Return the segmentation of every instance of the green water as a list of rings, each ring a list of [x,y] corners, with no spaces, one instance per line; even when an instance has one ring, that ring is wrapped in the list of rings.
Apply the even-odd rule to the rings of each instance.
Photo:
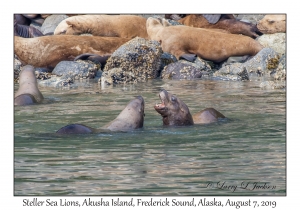
[[[59,89],[47,87],[39,87],[45,99],[42,104],[24,107],[15,107],[14,114],[14,195],[84,195],[194,195],[286,195],[286,90],[264,90],[258,87],[260,82],[244,82],[197,80],[193,81],[152,80],[147,82],[130,85],[121,85],[103,88],[96,83],[90,82],[73,89]],[[159,100],[158,94],[161,89],[174,93],[189,106],[191,114],[208,107],[213,107],[225,115],[228,119],[224,121],[208,125],[197,125],[185,127],[162,127],[162,117],[152,108]],[[126,133],[110,133],[69,136],[58,136],[54,133],[60,128],[71,123],[81,123],[97,129],[115,118],[135,95],[142,95],[145,101],[145,115],[144,128]],[[255,181],[259,185],[269,186],[269,187],[253,189]],[[15,91],[19,86],[15,85]]]

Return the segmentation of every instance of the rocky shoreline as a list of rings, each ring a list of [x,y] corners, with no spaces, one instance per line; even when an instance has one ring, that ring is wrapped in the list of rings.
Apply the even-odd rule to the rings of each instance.
[[[116,50],[108,60],[104,67],[100,64],[89,61],[61,61],[53,70],[53,71],[41,68],[36,68],[36,74],[39,85],[57,87],[71,87],[77,80],[86,79],[92,79],[106,85],[141,82],[146,80],[159,78],[164,79],[184,79],[188,80],[206,78],[204,79],[241,81],[262,81],[260,87],[268,89],[284,89],[286,86],[286,32],[278,32],[280,33],[264,34],[255,39],[265,48],[256,55],[252,57],[243,56],[241,57],[231,57],[221,63],[214,63],[197,57],[193,63],[185,60],[177,60],[174,55],[164,52],[158,42],[137,37],[129,41]],[[50,15],[45,18],[42,24],[32,23],[31,26],[35,27],[45,34],[52,34],[59,23],[69,17],[66,15]],[[256,15],[235,15],[235,17],[243,21],[257,24],[266,16],[261,13]],[[14,62],[14,76],[15,82],[18,82],[18,75],[23,66],[15,55]],[[157,17],[162,18],[164,15],[140,15],[146,17]],[[177,21],[169,21],[172,25],[176,25]]]

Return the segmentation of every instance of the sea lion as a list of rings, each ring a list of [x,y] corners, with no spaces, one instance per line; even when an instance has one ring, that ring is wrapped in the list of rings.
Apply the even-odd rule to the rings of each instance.
[[[102,56],[110,55],[118,48],[123,44],[130,40],[125,38],[111,37],[87,36],[83,36],[67,35],[63,36],[57,35],[51,36],[44,36],[33,38],[24,38],[16,36],[14,38],[14,52],[18,57],[22,63],[27,64],[33,65],[35,67],[45,67],[54,68],[60,61],[67,60],[73,60],[77,56],[85,53],[89,53],[96,54]]]
[[[100,56],[96,54],[86,53],[84,54],[79,55],[73,59],[75,60],[73,61],[82,60],[89,60],[97,64],[101,64],[101,69],[103,69],[105,65],[108,58],[110,58],[110,55]]]
[[[208,29],[196,28],[182,25],[172,26],[163,26],[168,24],[165,19],[161,20],[166,23],[161,23],[158,19],[149,17],[146,23],[147,31],[150,39],[160,42],[163,51],[173,54],[178,59],[186,54],[196,54],[198,57],[215,62],[221,62],[232,56],[256,55],[263,47],[260,43],[246,36],[234,34],[230,34],[214,31]]]
[[[140,16],[132,15],[76,15],[78,16],[73,16],[66,19],[61,22],[56,28],[53,35],[59,35],[63,34],[70,35],[78,35],[86,33],[89,33],[95,36],[103,36],[116,37],[129,38],[131,39],[138,36],[144,38],[148,38],[146,27],[146,18]]]
[[[25,65],[22,69],[19,75],[19,88],[15,95],[14,101],[14,105],[18,105],[20,106],[25,105],[29,105],[39,103],[43,100],[43,96],[39,90],[38,87],[37,80],[35,75],[35,71],[34,67],[30,65]]]
[[[217,122],[219,118],[225,118],[225,116],[221,113],[213,108],[207,108],[197,113],[192,115],[195,124],[205,124],[210,123]]]
[[[263,19],[262,19],[258,22],[257,26],[259,30],[266,34],[283,33],[287,32],[286,31],[286,15],[265,15]]]
[[[222,29],[228,31],[233,34],[242,34],[246,36],[248,36],[252,38],[258,38],[256,37],[263,35],[262,31],[259,30],[255,24],[245,22],[235,19],[233,15],[224,15],[226,14],[218,15],[207,15],[195,14],[191,14],[179,20],[178,21],[178,22],[188,26],[200,28],[217,29]]]
[[[78,124],[73,124],[65,126],[57,131],[56,133],[61,134],[77,134],[96,133],[112,131],[121,131],[125,132],[144,127],[143,126],[144,118],[144,100],[142,96],[137,96],[135,99],[131,100],[119,115],[112,121],[102,127],[98,129],[92,128],[84,125]]]
[[[161,99],[162,104],[155,104],[154,108],[163,118],[163,125],[170,126],[185,126],[197,124],[205,124],[214,122],[218,121],[218,118],[225,118],[225,116],[213,108],[209,108],[205,109],[194,115],[191,114],[187,105],[177,97],[163,89],[159,94],[159,98]]]
[[[19,36],[25,38],[31,38],[35,37],[44,36],[44,34],[36,28],[31,26],[17,24],[16,20],[14,23],[14,36]]]
[[[27,18],[20,14],[14,14],[14,22],[16,22],[16,23],[21,25],[25,25],[29,26],[31,21]]]

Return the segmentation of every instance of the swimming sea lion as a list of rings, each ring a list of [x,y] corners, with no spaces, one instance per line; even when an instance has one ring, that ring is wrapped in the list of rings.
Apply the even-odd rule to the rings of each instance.
[[[89,33],[95,36],[101,36],[116,37],[129,38],[131,39],[135,37],[148,38],[146,27],[146,18],[140,16],[132,15],[76,15],[78,16],[73,16],[66,19],[61,22],[56,28],[53,35],[59,35],[63,34],[70,35],[78,35],[86,33]]]
[[[43,96],[39,90],[38,87],[37,80],[35,75],[35,71],[34,67],[30,65],[25,65],[22,69],[19,75],[19,88],[15,95],[14,101],[14,105],[29,105],[37,103],[39,103],[43,100]]]
[[[27,64],[33,65],[35,67],[45,67],[54,68],[60,61],[67,60],[73,60],[77,56],[85,53],[89,53],[96,54],[102,56],[110,55],[118,48],[123,44],[130,40],[125,38],[111,37],[87,36],[83,36],[67,35],[63,36],[57,35],[51,36],[44,36],[33,38],[24,38],[16,36],[14,38],[14,52],[18,57],[22,63]]]
[[[180,126],[186,126],[196,124],[205,124],[214,122],[218,121],[218,118],[225,118],[225,116],[216,110],[212,108],[209,108],[205,109],[194,115],[191,115],[191,114],[187,105],[177,97],[175,95],[171,94],[165,90],[162,90],[159,94],[162,103],[160,104],[155,104],[154,108],[163,118],[163,125]]]
[[[255,38],[263,34],[257,27],[255,24],[243,22],[236,19],[235,19],[233,15],[224,15],[226,14],[218,15],[207,15],[195,14],[191,14],[179,20],[178,21],[178,22],[188,26],[201,28],[216,29],[222,29],[228,31],[233,34],[242,34],[248,36],[252,38]]]
[[[149,17],[146,23],[147,31],[150,39],[160,42],[163,51],[173,54],[178,59],[185,54],[196,54],[198,57],[215,62],[221,62],[232,56],[256,55],[263,47],[260,43],[246,36],[234,34],[230,34],[214,31],[207,29],[197,28],[181,25],[174,26],[168,25],[168,23],[164,18],[162,23],[157,19]]]
[[[221,113],[213,108],[207,108],[195,114],[193,114],[193,119],[195,124],[205,124],[215,122],[219,121],[218,120],[218,118],[225,118],[225,116]]]
[[[144,100],[142,96],[137,96],[135,99],[131,100],[119,115],[112,121],[99,129],[95,129],[84,125],[78,124],[74,124],[68,125],[58,130],[56,133],[61,134],[78,134],[93,133],[97,133],[111,131],[125,131],[123,132],[129,131],[143,127],[144,117]]]

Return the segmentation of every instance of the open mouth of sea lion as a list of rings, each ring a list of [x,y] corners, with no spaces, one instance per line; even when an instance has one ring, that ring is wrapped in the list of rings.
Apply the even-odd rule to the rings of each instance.
[[[161,103],[157,103],[154,107],[155,110],[162,115],[166,112],[168,108],[166,106],[165,102],[167,99],[166,93],[167,94],[165,90],[164,90],[159,93],[159,97],[161,101]]]

